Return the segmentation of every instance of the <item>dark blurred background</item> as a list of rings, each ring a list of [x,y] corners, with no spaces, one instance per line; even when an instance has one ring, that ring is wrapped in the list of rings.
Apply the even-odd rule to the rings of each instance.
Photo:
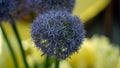
[[[104,35],[108,37],[112,43],[117,44],[119,47],[120,45],[120,0],[112,0],[111,2],[104,10],[91,20],[87,22],[89,22],[89,26],[88,24],[86,28],[87,32],[87,37],[92,37],[92,35],[96,34],[100,35]]]

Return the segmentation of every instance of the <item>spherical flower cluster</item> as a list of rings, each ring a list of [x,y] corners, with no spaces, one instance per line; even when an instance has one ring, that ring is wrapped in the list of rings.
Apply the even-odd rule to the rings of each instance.
[[[69,12],[65,11],[58,11],[52,10],[48,12],[40,15],[34,20],[31,28],[32,28],[31,32],[32,38],[36,45],[36,46],[42,50],[44,54],[47,54],[47,56],[51,56],[57,59],[65,59],[78,50],[80,46],[80,44],[82,44],[83,39],[85,36],[85,32],[84,27],[79,18],[75,16],[72,16]]]
[[[27,2],[29,6],[29,8],[33,8],[33,10],[37,10],[39,13],[43,13],[52,9],[56,10],[60,10],[63,9],[69,11],[67,12],[72,12],[75,2],[75,0],[27,0]]]
[[[0,22],[4,20],[8,20],[10,14],[11,15],[12,15],[16,7],[16,2],[17,4],[16,0],[0,0]]]

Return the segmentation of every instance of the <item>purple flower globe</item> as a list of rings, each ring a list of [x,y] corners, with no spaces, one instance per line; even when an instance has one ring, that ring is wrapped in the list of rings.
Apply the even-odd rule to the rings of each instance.
[[[82,42],[85,37],[85,30],[83,24],[78,17],[71,15],[69,12],[65,11],[58,11],[52,10],[44,14],[40,14],[33,22],[31,29],[31,35],[33,40],[36,45],[36,47],[40,48],[43,52],[43,54],[46,54],[48,56],[55,57],[53,58],[60,59],[65,59],[75,52],[77,52],[79,48],[82,43]]]
[[[67,12],[72,12],[73,8],[75,4],[75,0],[27,0],[27,2],[29,6],[29,8],[33,8],[33,10],[37,11],[39,13],[43,13],[52,9],[56,10],[60,10],[63,9],[69,11]]]
[[[9,15],[13,15],[15,9],[17,4],[15,3],[17,3],[16,0],[0,0],[0,22],[4,20],[8,20],[9,19]]]

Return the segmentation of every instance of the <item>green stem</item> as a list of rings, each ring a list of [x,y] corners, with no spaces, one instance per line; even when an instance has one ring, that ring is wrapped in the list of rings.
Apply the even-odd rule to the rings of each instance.
[[[15,68],[18,68],[17,60],[13,50],[12,47],[12,46],[9,40],[8,39],[4,29],[2,26],[3,25],[0,25],[1,27],[2,33],[5,39],[5,41],[6,41],[11,54],[14,62]]]
[[[37,63],[34,61],[34,67],[32,68],[39,68]]]
[[[55,64],[55,68],[59,68],[59,60],[56,60]]]
[[[45,64],[44,68],[49,68],[49,58],[50,57],[46,56]]]
[[[27,68],[29,68],[26,58],[23,47],[19,34],[17,30],[17,28],[13,19],[12,18],[11,16],[10,19],[11,25],[16,37],[19,44],[20,49],[22,54],[23,62],[24,60],[25,66]]]

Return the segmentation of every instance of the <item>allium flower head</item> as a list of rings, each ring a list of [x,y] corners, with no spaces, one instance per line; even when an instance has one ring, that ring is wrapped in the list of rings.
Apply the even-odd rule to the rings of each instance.
[[[71,55],[71,54],[75,52],[79,49],[81,42],[82,44],[83,39],[85,36],[85,32],[83,24],[81,22],[78,17],[74,16],[73,16],[69,13],[66,11],[58,11],[52,10],[44,14],[42,14],[35,19],[32,25],[32,29],[31,31],[32,35],[31,33],[34,43],[35,41],[36,46],[42,50],[44,54],[48,54],[46,55],[54,57],[57,59],[65,59]]]
[[[14,10],[16,6],[16,2],[17,4],[16,0],[0,0],[0,21],[5,20],[7,20],[10,14],[11,15],[12,15]]]
[[[27,0],[27,2],[29,6],[29,8],[33,8],[33,10],[37,10],[40,14],[41,13],[48,11],[52,9],[56,10],[63,9],[69,11],[67,12],[72,12],[75,2],[75,0]]]

